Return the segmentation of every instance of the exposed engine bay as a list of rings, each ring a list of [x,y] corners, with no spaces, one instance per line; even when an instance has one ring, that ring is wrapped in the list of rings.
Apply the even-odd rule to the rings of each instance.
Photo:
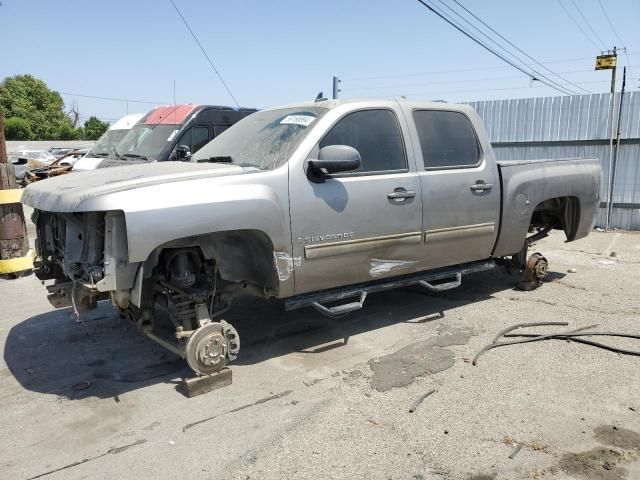
[[[32,217],[38,231],[36,246],[35,274],[41,281],[52,280],[54,284],[47,286],[49,302],[57,308],[72,307],[77,316],[97,306],[97,301],[110,299],[122,316],[136,325],[140,332],[186,360],[193,371],[203,375],[217,372],[237,357],[240,347],[239,335],[233,327],[223,320],[213,321],[229,308],[233,291],[237,286],[235,282],[227,282],[221,279],[215,261],[205,259],[199,247],[166,248],[162,251],[148,278],[138,278],[140,300],[136,306],[129,299],[135,285],[140,265],[127,263],[126,234],[123,215],[118,212],[58,213],[35,211]]]

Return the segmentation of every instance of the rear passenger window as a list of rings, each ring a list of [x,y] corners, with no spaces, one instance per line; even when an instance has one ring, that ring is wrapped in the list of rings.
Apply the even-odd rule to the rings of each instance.
[[[420,142],[425,168],[459,167],[476,165],[479,160],[479,148],[473,128],[469,120],[464,114],[457,112],[430,110],[416,110],[413,114]]]
[[[319,143],[320,148],[332,145],[348,145],[358,150],[361,156],[362,162],[359,172],[372,172],[407,169],[407,165],[402,137],[395,114],[388,110],[365,110],[349,114],[338,121]]]

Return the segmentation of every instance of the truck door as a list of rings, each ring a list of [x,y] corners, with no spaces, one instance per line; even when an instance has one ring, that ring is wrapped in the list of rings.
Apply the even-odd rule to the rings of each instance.
[[[319,149],[329,145],[348,145],[358,150],[362,160],[361,168],[357,171],[333,175],[323,183],[314,183],[308,179],[304,170],[298,165],[290,168],[290,205],[296,294],[374,280],[388,276],[411,273],[415,267],[421,241],[421,212],[420,187],[412,150],[406,146],[404,140],[407,136],[407,125],[399,108],[360,110],[346,114],[336,121],[312,151],[308,159],[317,158]]]
[[[417,165],[423,168],[419,176],[422,190],[424,240],[421,256],[424,268],[434,268],[489,258],[495,241],[499,222],[500,194],[500,181],[490,144],[481,145],[469,117],[460,111],[414,109],[405,113],[413,119],[410,129],[415,129]]]

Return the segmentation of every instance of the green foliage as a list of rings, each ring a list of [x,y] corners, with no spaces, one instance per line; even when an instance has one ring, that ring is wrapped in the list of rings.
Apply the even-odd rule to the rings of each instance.
[[[73,130],[69,119],[64,112],[64,103],[59,93],[50,90],[44,82],[30,75],[17,75],[12,77],[6,77],[0,85],[0,107],[2,107],[7,118],[16,117],[26,120],[32,132],[34,139],[56,139],[57,132],[62,131],[68,133],[69,129]]]
[[[16,117],[4,119],[5,136],[7,140],[30,140],[33,136],[29,123],[25,119]]]
[[[109,127],[109,123],[101,121],[95,116],[91,116],[84,124],[84,128],[85,138],[88,140],[97,140],[106,132]]]
[[[53,137],[57,140],[77,140],[79,135],[81,140],[83,133],[81,129],[74,129],[70,123],[63,123],[54,134]],[[77,131],[80,130],[80,132]]]

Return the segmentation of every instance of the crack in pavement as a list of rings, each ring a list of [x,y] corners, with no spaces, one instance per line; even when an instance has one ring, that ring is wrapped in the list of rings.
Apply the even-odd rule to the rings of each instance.
[[[605,311],[595,308],[587,308],[574,305],[553,302],[545,300],[528,297],[527,298],[523,297],[503,296],[494,297],[500,300],[524,302],[530,302],[559,307],[565,307],[581,311],[597,313],[604,315],[636,315],[640,314],[639,309],[633,309],[630,311]]]
[[[244,405],[222,413],[188,424],[183,427],[183,432],[198,425],[214,419],[227,414],[237,412],[244,409],[271,401],[289,395],[293,390],[286,390],[286,391],[267,397],[261,399],[253,403]]]
[[[110,448],[107,452],[101,454],[93,457],[89,457],[58,468],[29,478],[26,480],[33,480],[64,470],[75,467],[82,464],[101,458],[108,455],[120,453],[128,449],[138,445],[146,443],[148,441],[145,439],[140,439],[130,444],[119,447],[114,447]]]

